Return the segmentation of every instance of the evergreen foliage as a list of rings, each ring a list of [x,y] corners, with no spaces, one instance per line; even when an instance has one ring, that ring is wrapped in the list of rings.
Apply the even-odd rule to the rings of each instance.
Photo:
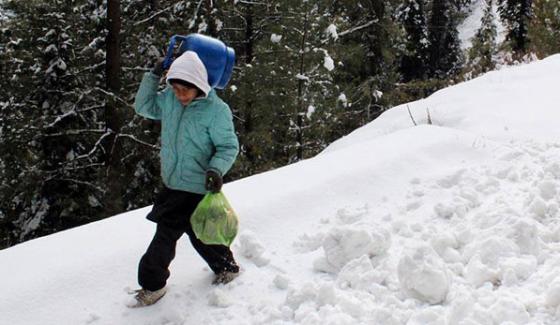
[[[508,27],[508,32],[506,38],[508,40],[513,51],[519,54],[525,54],[529,43],[528,32],[529,22],[532,17],[532,0],[498,0],[499,8],[499,12],[502,19]]]
[[[496,64],[495,61],[495,56],[497,52],[497,46],[496,42],[497,34],[497,28],[493,11],[493,4],[491,0],[488,0],[486,4],[480,27],[473,38],[472,45],[468,54],[468,61],[466,65],[466,69],[469,73],[469,77],[475,77],[480,74],[494,69]]]
[[[428,24],[429,42],[429,59],[430,77],[434,78],[443,79],[454,77],[459,71],[463,60],[459,42],[457,27],[458,23],[457,18],[457,10],[446,0],[433,0],[431,14]]]
[[[425,0],[407,0],[398,8],[397,16],[403,27],[406,33],[405,53],[401,59],[401,63],[400,70],[402,74],[403,81],[406,82],[416,79],[426,79],[428,72],[428,49],[429,43],[426,17]]]
[[[528,33],[528,37],[531,41],[531,51],[535,52],[540,57],[545,57],[556,53],[560,53],[560,1],[550,0],[533,0],[533,18],[531,21]]]

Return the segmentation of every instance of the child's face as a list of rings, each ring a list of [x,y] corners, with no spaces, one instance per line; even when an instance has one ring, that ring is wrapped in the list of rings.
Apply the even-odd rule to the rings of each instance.
[[[186,87],[186,86],[178,84],[172,84],[172,88],[176,97],[180,103],[184,106],[187,106],[193,99],[197,97],[199,91],[195,88]]]

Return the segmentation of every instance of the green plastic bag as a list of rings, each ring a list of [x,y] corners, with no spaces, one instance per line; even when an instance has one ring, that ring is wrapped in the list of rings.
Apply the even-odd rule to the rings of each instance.
[[[211,245],[215,244],[220,245],[230,246],[237,234],[238,230],[238,218],[222,191],[218,193],[208,193],[198,205],[191,218],[191,222],[192,228],[197,238],[206,244]]]

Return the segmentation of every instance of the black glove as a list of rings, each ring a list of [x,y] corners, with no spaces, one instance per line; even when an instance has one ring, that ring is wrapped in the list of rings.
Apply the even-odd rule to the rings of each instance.
[[[211,193],[219,193],[223,185],[223,180],[221,175],[217,172],[213,170],[208,170],[206,173],[206,190],[213,192]]]
[[[163,67],[164,60],[165,59],[162,58],[158,59],[152,68],[151,72],[156,75],[160,77],[161,77],[163,73],[165,70]]]

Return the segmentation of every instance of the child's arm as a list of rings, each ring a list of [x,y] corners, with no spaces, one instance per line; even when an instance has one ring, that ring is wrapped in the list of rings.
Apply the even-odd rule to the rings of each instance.
[[[239,149],[238,139],[235,133],[231,112],[227,104],[215,117],[212,125],[210,129],[210,137],[216,149],[215,153],[212,157],[209,164],[209,170],[213,170],[218,172],[223,176],[232,166],[237,156]]]
[[[150,119],[161,120],[162,112],[161,112],[168,89],[158,93],[157,91],[160,79],[160,77],[151,72],[144,73],[144,75],[135,98],[134,106],[137,114]]]

